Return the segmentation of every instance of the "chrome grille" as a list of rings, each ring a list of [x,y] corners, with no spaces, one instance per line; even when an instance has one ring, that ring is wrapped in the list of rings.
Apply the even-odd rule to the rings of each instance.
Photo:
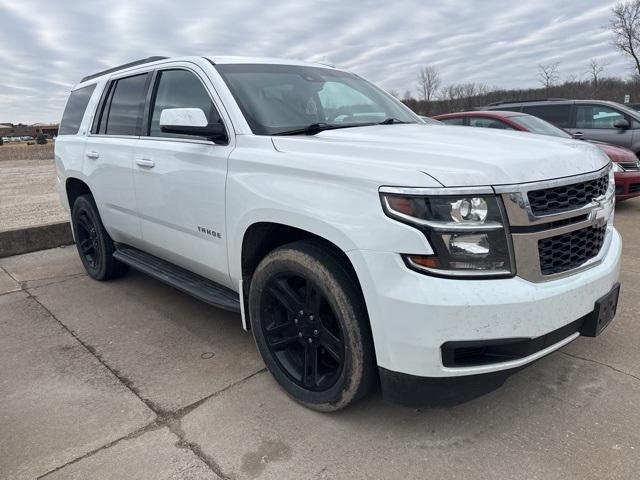
[[[509,223],[517,275],[522,278],[534,282],[544,282],[571,275],[599,264],[612,238],[608,224],[613,211],[615,192],[609,182],[611,166],[607,166],[598,171],[577,176],[524,184],[493,186],[494,190],[502,196]]]
[[[543,189],[528,191],[528,197],[532,212],[536,216],[553,214],[573,210],[586,205],[594,199],[599,197],[605,194],[608,186],[608,176],[602,176],[602,177],[583,182]]]
[[[547,238],[542,239],[538,241],[538,250],[540,262],[540,269],[543,275],[550,275],[565,272],[580,266],[589,260],[597,256],[604,242],[606,231],[606,225],[601,226],[585,228]]]

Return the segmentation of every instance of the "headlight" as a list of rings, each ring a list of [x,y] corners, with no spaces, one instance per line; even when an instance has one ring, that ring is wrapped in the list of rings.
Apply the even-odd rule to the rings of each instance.
[[[402,256],[410,268],[434,275],[452,277],[500,277],[513,276],[512,252],[506,224],[504,210],[501,200],[494,195],[471,194],[467,195],[436,195],[428,196],[382,191],[381,196],[384,212],[392,218],[411,225],[424,232],[433,248],[435,255],[414,255],[408,253]]]
[[[612,168],[613,172],[619,173],[625,171],[618,163],[612,162]]]

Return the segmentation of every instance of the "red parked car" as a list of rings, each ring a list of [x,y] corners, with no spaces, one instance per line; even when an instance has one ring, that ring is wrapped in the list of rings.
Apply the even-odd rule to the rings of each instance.
[[[432,117],[444,124],[523,131],[545,135],[549,135],[567,138],[575,138],[563,130],[537,117],[519,112],[505,111],[471,111],[439,115]],[[616,187],[616,200],[620,201],[635,197],[640,196],[640,163],[633,151],[622,147],[600,142],[591,142],[598,146],[614,163]]]

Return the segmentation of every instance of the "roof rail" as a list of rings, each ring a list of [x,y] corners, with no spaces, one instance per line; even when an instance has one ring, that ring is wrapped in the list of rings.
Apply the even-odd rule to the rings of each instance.
[[[488,106],[495,106],[504,104],[519,103],[537,102],[554,101],[567,101],[570,99],[560,98],[548,98],[544,99],[537,99],[521,100],[517,100],[503,101],[493,102],[487,105]]]
[[[159,56],[152,56],[144,59],[139,60],[128,63],[115,67],[102,71],[96,73],[85,77],[81,79],[81,83],[101,76],[110,73],[125,69],[131,67],[144,64],[161,60],[167,59],[169,57]]]

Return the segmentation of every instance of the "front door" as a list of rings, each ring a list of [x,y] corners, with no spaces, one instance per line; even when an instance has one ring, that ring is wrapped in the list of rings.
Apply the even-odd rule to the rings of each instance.
[[[628,148],[632,146],[633,129],[633,120],[617,109],[607,106],[592,104],[575,104],[575,128],[570,131],[573,133],[581,133],[585,139],[605,142]],[[627,129],[619,129],[614,126],[614,122],[625,119],[629,121],[631,128]]]
[[[199,108],[203,110],[210,124],[221,121],[204,75],[195,69],[173,68],[157,72],[153,93],[149,107],[147,132],[143,132],[134,156],[134,177],[137,205],[145,250],[162,258],[225,285],[229,286],[225,224],[225,188],[228,158],[232,150],[233,135],[229,135],[231,141],[224,145],[214,143],[206,138],[166,133],[160,130],[159,121],[162,110],[168,108]]]

